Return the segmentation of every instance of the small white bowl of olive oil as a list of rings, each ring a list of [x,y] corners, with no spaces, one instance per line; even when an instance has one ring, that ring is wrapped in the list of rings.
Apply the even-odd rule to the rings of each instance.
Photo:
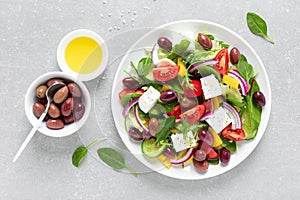
[[[57,53],[57,58],[58,64],[62,71],[63,71],[74,77],[75,77],[82,81],[88,81],[93,79],[97,77],[103,73],[107,65],[108,61],[108,50],[103,38],[96,33],[90,30],[84,29],[80,29],[71,32],[64,36],[60,42],[58,46]]]

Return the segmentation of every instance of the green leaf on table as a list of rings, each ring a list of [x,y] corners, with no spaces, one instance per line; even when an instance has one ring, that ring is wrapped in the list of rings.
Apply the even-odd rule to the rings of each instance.
[[[83,146],[81,146],[77,148],[74,152],[72,156],[72,163],[75,167],[79,167],[79,166],[86,156],[88,151],[87,147]]]
[[[123,156],[118,152],[115,150],[111,148],[99,148],[97,151],[99,158],[109,166],[116,170],[126,169],[132,174],[135,176],[138,174],[129,167],[125,164],[125,160]]]
[[[258,15],[254,13],[250,12],[248,12],[247,15],[247,24],[250,30],[253,34],[262,36],[272,43],[272,44],[276,43],[268,36],[267,31],[267,25],[265,21]]]

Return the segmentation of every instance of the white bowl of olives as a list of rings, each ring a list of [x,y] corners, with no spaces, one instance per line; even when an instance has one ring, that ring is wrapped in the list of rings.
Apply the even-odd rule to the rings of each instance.
[[[47,103],[46,92],[48,87],[57,82],[62,82],[66,85],[56,91],[53,100],[50,105],[47,115],[38,129],[38,131],[48,136],[57,137],[64,137],[72,134],[81,128],[86,121],[89,115],[91,107],[91,99],[87,88],[82,82],[71,76],[63,72],[55,71],[57,72],[51,72],[44,74],[33,81],[27,91],[25,98],[25,111],[28,119],[33,126],[38,123],[38,119],[44,111],[48,102]]]

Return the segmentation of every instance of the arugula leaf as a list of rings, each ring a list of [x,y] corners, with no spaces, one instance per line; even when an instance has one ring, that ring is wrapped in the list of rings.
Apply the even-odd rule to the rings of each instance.
[[[237,147],[237,142],[229,140],[220,135],[220,137],[222,141],[222,147],[224,147],[228,150],[233,153],[237,151],[238,145]]]
[[[253,34],[262,36],[272,43],[272,44],[276,43],[268,36],[267,31],[267,25],[265,21],[258,15],[254,13],[250,12],[248,12],[246,18],[247,19],[247,23],[248,27]]]
[[[220,50],[219,49],[215,50],[207,50],[199,49],[195,49],[193,52],[188,55],[185,59],[186,63],[190,63],[190,66],[199,62],[203,62],[209,60],[213,60],[215,57],[216,52]]]
[[[125,160],[123,156],[118,152],[115,150],[111,148],[99,148],[97,151],[99,158],[108,165],[114,169],[119,170],[123,169],[127,169],[129,172],[135,176],[138,174],[129,167],[125,164]]]
[[[163,103],[158,102],[158,104],[162,105],[167,113],[168,112],[169,112],[173,110],[174,108],[178,103],[177,102]]]
[[[139,76],[146,76],[148,74],[152,67],[152,59],[149,57],[145,57],[147,58],[142,58],[139,62],[137,68],[137,72]]]
[[[238,70],[241,76],[246,79],[247,83],[250,84],[251,79],[255,77],[256,75],[256,74],[252,66],[252,65],[249,64],[246,58],[242,53],[240,56],[240,57],[237,67]]]
[[[260,89],[258,83],[255,81],[257,80],[253,80],[251,89],[250,93],[246,98],[246,108],[243,110],[242,115],[242,127],[246,134],[246,140],[250,140],[256,137],[256,136],[261,119],[262,107],[256,105],[253,101],[253,94],[258,91],[260,91]]]
[[[102,138],[100,138],[95,140],[88,145],[86,146],[80,146],[73,152],[72,157],[72,163],[75,167],[79,167],[81,163],[85,158],[87,154],[89,148],[93,145],[103,140],[105,140],[108,138],[104,137]]]
[[[159,141],[164,141],[166,139],[170,132],[173,128],[175,124],[175,117],[173,116],[171,116],[165,119],[160,119],[158,120],[159,124],[157,131],[156,138],[156,143],[161,142]]]
[[[230,45],[225,43],[225,42],[220,40],[216,40],[216,41],[221,49],[225,48],[229,48]]]
[[[191,131],[194,133],[201,129],[207,129],[207,124],[201,123],[202,122],[191,124],[188,123],[188,119],[185,117],[184,117],[181,122],[181,123],[175,125],[175,128],[179,130],[179,131],[183,133],[183,138],[186,139],[187,135],[188,132]]]

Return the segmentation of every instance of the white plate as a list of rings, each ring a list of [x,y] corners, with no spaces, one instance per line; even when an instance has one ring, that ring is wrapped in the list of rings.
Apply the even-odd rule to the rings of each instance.
[[[208,21],[192,20],[186,20],[184,21],[178,21],[166,24],[159,27],[148,33],[134,44],[122,60],[115,75],[112,90],[112,97],[111,99],[112,111],[116,127],[121,138],[129,150],[139,161],[152,170],[167,176],[175,178],[191,180],[208,178],[222,174],[228,171],[236,166],[246,159],[255,148],[261,139],[266,129],[270,114],[271,106],[271,90],[268,76],[262,61],[252,47],[243,39],[237,34],[225,27]],[[123,72],[128,68],[130,61],[137,62],[144,56],[145,56],[144,51],[135,51],[138,49],[142,49],[146,47],[151,47],[157,40],[160,36],[174,37],[178,36],[178,32],[187,36],[188,37],[193,38],[200,32],[207,32],[213,35],[218,39],[230,44],[230,47],[238,47],[241,52],[247,57],[248,62],[252,64],[255,69],[259,71],[257,78],[260,87],[266,98],[266,104],[262,111],[261,121],[256,138],[251,141],[240,142],[238,151],[232,155],[229,164],[225,166],[221,165],[210,165],[206,173],[198,173],[194,168],[192,164],[188,165],[184,169],[180,167],[172,167],[169,170],[162,167],[161,163],[155,159],[149,159],[142,155],[140,143],[135,143],[130,140],[124,126],[124,119],[121,113],[123,109],[119,101],[118,94],[123,88],[122,79],[127,75]],[[176,41],[172,43],[177,43],[180,41]]]

